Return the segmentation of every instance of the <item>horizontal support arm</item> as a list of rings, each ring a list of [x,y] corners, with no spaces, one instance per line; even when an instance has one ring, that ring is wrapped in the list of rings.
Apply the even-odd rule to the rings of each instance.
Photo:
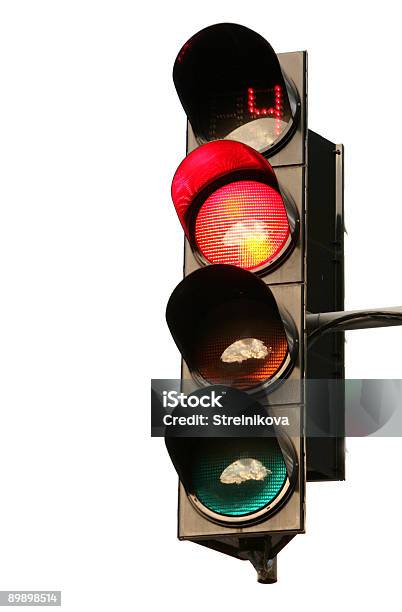
[[[314,335],[320,332],[324,333],[332,331],[341,331],[357,329],[364,329],[389,326],[402,325],[402,306],[397,307],[363,310],[330,312],[314,314],[308,313],[306,317],[307,332]]]

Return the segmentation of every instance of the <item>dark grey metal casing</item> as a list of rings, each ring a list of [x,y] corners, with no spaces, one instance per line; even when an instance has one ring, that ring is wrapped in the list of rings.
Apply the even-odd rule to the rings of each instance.
[[[280,307],[284,307],[293,320],[298,333],[298,354],[293,368],[289,376],[289,385],[280,386],[266,397],[266,403],[270,405],[270,412],[288,416],[298,434],[291,437],[297,455],[299,473],[294,492],[284,506],[274,515],[255,524],[240,527],[236,525],[221,526],[213,522],[197,512],[180,483],[179,493],[178,538],[190,540],[240,558],[248,558],[246,551],[254,548],[257,539],[269,539],[272,559],[294,535],[304,532],[305,512],[305,474],[304,395],[303,384],[305,373],[305,307],[306,285],[306,242],[304,233],[306,212],[307,108],[307,52],[280,53],[278,57],[283,70],[296,87],[300,98],[300,115],[296,131],[286,145],[269,160],[275,171],[280,187],[284,187],[295,203],[300,221],[300,233],[295,247],[287,259],[275,270],[261,277],[270,287]],[[189,242],[185,240],[184,277],[200,267],[193,254]],[[188,124],[187,154],[198,146],[191,129]],[[182,367],[182,379],[192,378],[184,361]]]
[[[301,465],[294,491],[285,505],[274,515],[255,524],[245,526],[231,525],[226,526],[218,525],[202,515],[197,511],[189,499],[182,485],[179,486],[178,537],[183,540],[190,540],[206,544],[206,541],[230,537],[241,539],[246,536],[250,538],[263,537],[271,535],[278,536],[284,536],[295,535],[304,531],[304,496],[303,433],[304,428],[303,413],[300,406],[288,405],[290,406],[277,406],[270,409],[270,413],[274,416],[287,416],[293,425],[291,439],[299,461]]]
[[[344,180],[343,176],[344,156],[343,146],[331,142],[309,130],[308,137],[308,163],[309,171],[308,186],[307,251],[307,311],[313,313],[344,311]],[[330,380],[343,380],[345,376],[344,332],[338,332],[322,336],[308,349],[306,362],[307,394],[306,450],[307,464],[307,479],[313,481],[328,481],[345,480],[345,398],[344,383],[331,385]]]

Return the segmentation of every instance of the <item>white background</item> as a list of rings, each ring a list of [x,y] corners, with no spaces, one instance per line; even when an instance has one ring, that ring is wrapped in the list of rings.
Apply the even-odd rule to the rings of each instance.
[[[149,378],[179,376],[179,357],[164,320],[165,303],[182,274],[182,233],[170,199],[170,181],[185,151],[185,119],[171,80],[172,64],[181,45],[200,28],[222,20],[242,23],[262,33],[278,51],[309,50],[309,127],[346,147],[347,308],[401,305],[401,223],[400,20],[397,2],[380,2],[215,2],[25,1],[4,1],[0,3],[0,494],[0,589],[62,589],[65,611],[121,611],[137,609],[228,609],[241,612],[255,605],[269,610],[298,608],[309,612],[400,607],[400,439],[348,440],[347,483],[309,484],[307,502],[307,534],[296,538],[279,556],[279,583],[270,587],[256,584],[252,566],[195,545],[176,541],[176,477],[161,440],[149,438]],[[347,347],[347,372],[350,377],[401,377],[401,329],[350,332]]]

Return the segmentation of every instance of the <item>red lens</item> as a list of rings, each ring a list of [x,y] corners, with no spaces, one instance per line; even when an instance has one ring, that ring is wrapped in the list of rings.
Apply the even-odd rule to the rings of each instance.
[[[281,252],[289,238],[290,232],[286,209],[281,195],[267,184],[252,180],[232,182],[216,190],[206,199],[197,215],[195,227],[195,237],[198,248],[208,262],[215,264],[230,264],[249,270],[253,270],[269,263]]]

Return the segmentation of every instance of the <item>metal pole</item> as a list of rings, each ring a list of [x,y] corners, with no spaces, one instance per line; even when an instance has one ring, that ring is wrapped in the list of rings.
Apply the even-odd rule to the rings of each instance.
[[[367,310],[343,311],[313,314],[309,313],[306,316],[307,331],[309,334],[326,325],[336,325],[336,331],[343,331],[357,329],[364,329],[402,325],[402,306],[397,307],[373,309]],[[334,331],[330,326],[327,331]],[[347,317],[353,317],[357,317],[347,320]]]
[[[262,584],[273,584],[277,582],[277,557],[275,557],[266,561],[265,566],[261,567],[257,572],[257,581]]]

